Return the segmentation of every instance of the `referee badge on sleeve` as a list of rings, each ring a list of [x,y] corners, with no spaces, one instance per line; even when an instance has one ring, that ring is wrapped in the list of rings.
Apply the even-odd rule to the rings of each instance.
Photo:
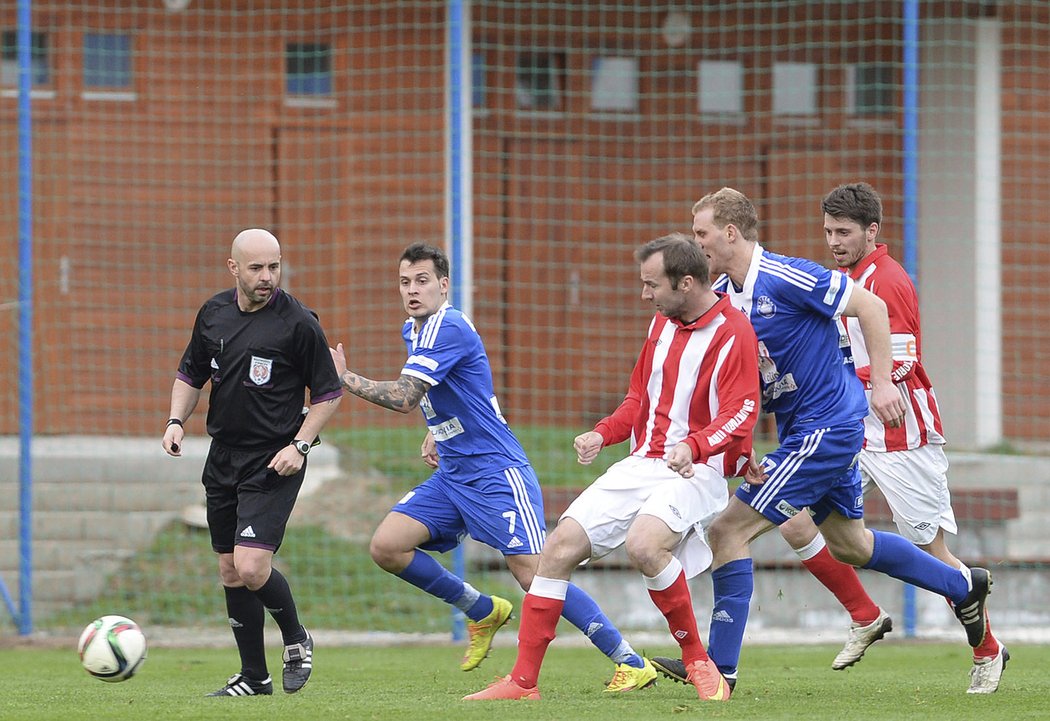
[[[249,372],[250,380],[259,387],[270,382],[273,360],[259,357],[252,355]]]

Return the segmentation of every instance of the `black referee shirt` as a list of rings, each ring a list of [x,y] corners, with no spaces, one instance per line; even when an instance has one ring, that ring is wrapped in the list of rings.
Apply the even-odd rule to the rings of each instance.
[[[210,380],[211,386],[207,425],[207,433],[221,445],[246,450],[277,447],[291,441],[301,424],[305,389],[310,388],[312,404],[338,397],[342,391],[326,338],[315,313],[289,294],[278,288],[267,305],[254,312],[241,312],[236,299],[236,289],[226,290],[209,299],[198,312],[191,338],[179,366],[177,377],[195,388],[201,388]]]

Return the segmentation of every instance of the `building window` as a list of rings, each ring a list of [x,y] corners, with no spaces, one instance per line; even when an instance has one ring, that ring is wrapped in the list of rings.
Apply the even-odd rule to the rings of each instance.
[[[786,62],[777,62],[773,68],[773,114],[778,115],[811,116],[817,115],[819,108],[818,85],[818,66],[812,63]]]
[[[892,114],[895,110],[895,92],[893,68],[890,64],[880,63],[878,64],[852,64],[846,66],[847,112],[851,115],[883,116]]]
[[[286,47],[286,94],[294,96],[327,96],[332,94],[332,66],[331,47],[329,43],[288,43]]]
[[[593,59],[591,78],[591,109],[598,111],[614,111],[634,113],[639,110],[639,62],[637,58],[600,56]]]
[[[132,84],[131,36],[127,34],[105,33],[84,33],[83,79],[85,88],[129,88]]]
[[[733,61],[702,60],[698,64],[698,84],[697,109],[700,113],[712,115],[735,116],[744,114],[744,71],[742,61]]]
[[[31,75],[33,85],[47,85],[51,82],[50,74],[47,33],[41,32],[31,32],[30,51]],[[19,66],[18,62],[17,31],[13,30],[3,30],[2,35],[2,60],[0,60],[0,84],[7,86],[16,86],[18,81]]]
[[[518,54],[516,65],[515,95],[517,108],[523,110],[546,111],[559,111],[563,109],[563,94],[565,86],[565,77],[566,59],[564,54],[545,52],[528,52]]]

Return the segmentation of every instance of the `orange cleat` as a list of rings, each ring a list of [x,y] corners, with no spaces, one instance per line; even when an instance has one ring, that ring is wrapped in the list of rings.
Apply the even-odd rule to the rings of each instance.
[[[713,661],[697,661],[689,665],[687,677],[688,681],[694,685],[701,700],[720,701],[727,701],[731,694],[731,688],[728,682],[722,675]]]
[[[462,700],[540,700],[541,696],[537,688],[522,688],[508,675],[496,680],[484,690],[465,696]]]

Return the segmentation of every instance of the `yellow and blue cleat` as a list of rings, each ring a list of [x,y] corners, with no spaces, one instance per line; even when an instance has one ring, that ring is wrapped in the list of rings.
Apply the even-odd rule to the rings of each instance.
[[[476,622],[468,622],[469,643],[460,665],[461,671],[470,671],[478,667],[487,656],[490,650],[495,633],[512,617],[513,606],[510,601],[492,595],[493,609],[489,615]]]
[[[657,671],[649,659],[643,657],[643,664],[642,668],[636,668],[624,663],[616,665],[614,676],[605,689],[603,693],[624,693],[647,688],[654,685],[657,679]]]

